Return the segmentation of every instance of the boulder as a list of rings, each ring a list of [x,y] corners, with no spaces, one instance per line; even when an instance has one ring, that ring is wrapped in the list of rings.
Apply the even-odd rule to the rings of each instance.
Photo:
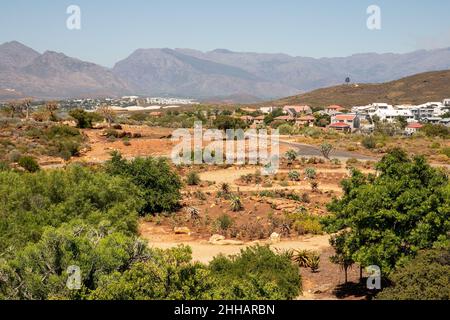
[[[175,234],[185,234],[189,235],[191,234],[191,230],[189,228],[185,227],[175,227],[174,230]]]
[[[273,232],[275,233],[272,233],[270,237],[270,241],[273,243],[279,243],[281,241],[281,237],[280,234]]]
[[[217,235],[213,235],[209,240],[209,243],[215,245],[243,245],[244,243],[243,241],[231,240],[226,240],[224,236],[215,234]]]
[[[218,241],[222,241],[225,240],[225,237],[221,235],[216,234],[212,236],[211,236],[209,240],[210,243],[214,243]]]

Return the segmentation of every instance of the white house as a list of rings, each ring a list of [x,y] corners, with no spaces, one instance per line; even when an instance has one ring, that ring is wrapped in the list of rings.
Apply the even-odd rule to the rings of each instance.
[[[443,101],[443,105],[447,107],[450,107],[450,99],[444,99]]]
[[[279,109],[279,107],[275,107],[271,106],[272,107],[260,107],[259,110],[261,112],[264,114],[269,114],[276,110],[277,109]]]
[[[377,116],[381,121],[394,122],[401,117],[406,118],[407,122],[411,122],[415,119],[410,106],[407,107],[403,106],[399,106],[395,107],[391,105],[383,103],[372,104],[372,107],[368,111],[369,116],[373,119],[374,116]]]

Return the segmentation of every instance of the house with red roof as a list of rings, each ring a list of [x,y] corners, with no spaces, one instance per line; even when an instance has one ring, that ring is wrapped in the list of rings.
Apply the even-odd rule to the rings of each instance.
[[[351,128],[350,125],[347,124],[342,122],[334,122],[336,123],[331,123],[328,127],[328,128],[336,130],[336,131],[351,132]]]
[[[346,127],[341,124],[343,124],[347,125],[350,129],[350,132],[354,132],[360,128],[360,118],[355,114],[345,114],[341,113],[335,115],[331,117],[331,123],[330,128],[333,125],[334,128],[341,128],[342,131]]]
[[[411,123],[407,125],[405,129],[405,133],[409,135],[412,135],[416,133],[421,129],[423,128],[423,125],[419,123]]]

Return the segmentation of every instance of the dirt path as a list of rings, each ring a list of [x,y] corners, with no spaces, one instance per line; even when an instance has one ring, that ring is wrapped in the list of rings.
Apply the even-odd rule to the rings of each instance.
[[[213,245],[204,240],[200,241],[154,241],[149,238],[149,246],[155,248],[166,249],[175,247],[179,245],[187,245],[192,248],[193,256],[193,260],[198,262],[207,263],[211,261],[215,257],[221,254],[228,256],[238,254],[240,250],[258,244],[265,245],[268,242],[262,241],[250,242],[243,245]],[[273,250],[287,250],[291,249],[302,250],[313,250],[321,252],[323,250],[330,248],[328,235],[319,236],[301,237],[297,240],[286,240],[276,244],[270,245]],[[143,237],[148,239],[146,236]]]

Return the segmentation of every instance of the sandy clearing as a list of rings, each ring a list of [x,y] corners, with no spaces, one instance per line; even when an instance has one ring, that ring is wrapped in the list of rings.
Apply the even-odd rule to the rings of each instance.
[[[149,240],[149,246],[154,248],[167,249],[182,245],[187,245],[192,248],[193,256],[193,260],[197,262],[206,263],[210,262],[215,257],[221,254],[228,256],[238,254],[243,249],[258,244],[264,245],[269,242],[261,241],[250,242],[243,245],[213,245],[204,240],[202,241],[166,241],[162,242]],[[287,250],[291,249],[300,250],[313,250],[321,252],[330,247],[329,242],[330,235],[322,235],[320,236],[309,236],[301,237],[297,240],[286,240],[269,246],[274,250]]]

